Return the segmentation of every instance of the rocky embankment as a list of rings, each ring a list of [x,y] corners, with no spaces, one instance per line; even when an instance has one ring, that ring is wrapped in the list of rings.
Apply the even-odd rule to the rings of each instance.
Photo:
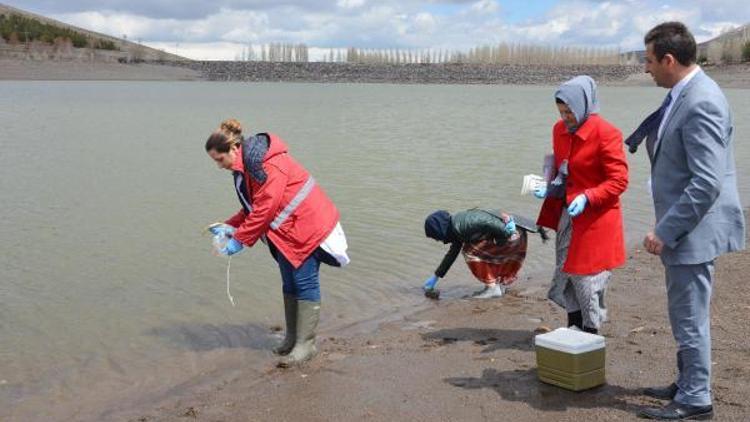
[[[248,81],[309,82],[374,83],[495,84],[556,84],[577,75],[588,74],[601,83],[615,83],[624,81],[631,75],[642,71],[642,66],[606,65],[494,65],[472,64],[366,64],[340,63],[284,63],[217,61],[194,61],[175,64],[200,72],[204,79],[215,81]]]

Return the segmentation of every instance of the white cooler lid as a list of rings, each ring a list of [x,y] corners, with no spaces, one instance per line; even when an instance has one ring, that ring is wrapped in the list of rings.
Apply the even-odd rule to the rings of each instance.
[[[571,329],[567,328],[559,328],[551,332],[535,336],[535,345],[571,354],[580,354],[603,348],[605,347],[605,338],[602,336]]]

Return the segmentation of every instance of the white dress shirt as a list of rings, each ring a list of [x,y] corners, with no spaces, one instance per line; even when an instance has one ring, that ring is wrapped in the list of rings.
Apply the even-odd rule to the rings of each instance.
[[[670,114],[673,107],[679,96],[684,88],[697,73],[701,70],[700,66],[696,65],[694,69],[689,73],[673,87],[670,91],[671,97],[671,101],[666,110],[661,121],[660,125],[658,129],[656,146],[661,139],[665,124]]]

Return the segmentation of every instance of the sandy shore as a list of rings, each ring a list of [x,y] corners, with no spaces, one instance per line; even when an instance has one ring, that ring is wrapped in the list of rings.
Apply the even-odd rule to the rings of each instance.
[[[428,308],[393,322],[383,323],[376,332],[347,337],[329,333],[319,340],[320,356],[301,368],[287,370],[275,369],[271,360],[264,375],[256,376],[238,371],[222,379],[205,378],[175,390],[174,395],[158,400],[149,409],[136,409],[110,416],[117,420],[146,421],[318,421],[351,420],[393,421],[398,420],[431,421],[497,420],[531,421],[634,420],[638,408],[660,403],[639,394],[642,387],[669,383],[675,375],[675,349],[666,313],[666,298],[662,267],[658,259],[639,249],[632,252],[627,266],[616,271],[607,297],[611,320],[602,329],[607,341],[607,385],[576,394],[537,381],[533,340],[537,328],[563,326],[565,313],[546,301],[544,289],[528,281],[517,282],[509,294],[499,300],[485,301],[454,299],[428,303]],[[712,318],[713,346],[713,388],[717,421],[747,421],[750,410],[750,327],[750,292],[745,281],[750,270],[750,251],[721,257],[717,266]]]

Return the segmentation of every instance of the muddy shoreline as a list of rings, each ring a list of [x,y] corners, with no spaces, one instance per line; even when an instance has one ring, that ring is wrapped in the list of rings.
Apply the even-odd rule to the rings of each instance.
[[[426,420],[502,420],[509,416],[518,421],[637,420],[634,415],[641,407],[660,404],[640,394],[642,387],[669,383],[675,375],[675,348],[667,317],[663,269],[658,259],[637,248],[631,252],[626,267],[616,270],[607,296],[611,319],[601,330],[607,341],[607,385],[576,394],[537,381],[533,338],[538,327],[556,327],[564,325],[564,312],[545,299],[545,290],[534,283],[517,282],[508,295],[499,300],[483,301],[456,299],[426,302],[426,309],[380,325],[375,332],[349,336],[329,333],[319,339],[320,357],[298,369],[277,370],[270,359],[263,375],[246,374],[241,369],[212,379],[210,375],[175,390],[173,395],[156,400],[151,406],[106,414],[114,420],[147,421],[227,421]],[[750,292],[746,287],[746,274],[750,269],[750,252],[744,251],[718,259],[712,310],[713,360],[713,392],[717,421],[745,421],[750,410],[746,398],[750,392],[750,329],[747,324],[750,313]]]

